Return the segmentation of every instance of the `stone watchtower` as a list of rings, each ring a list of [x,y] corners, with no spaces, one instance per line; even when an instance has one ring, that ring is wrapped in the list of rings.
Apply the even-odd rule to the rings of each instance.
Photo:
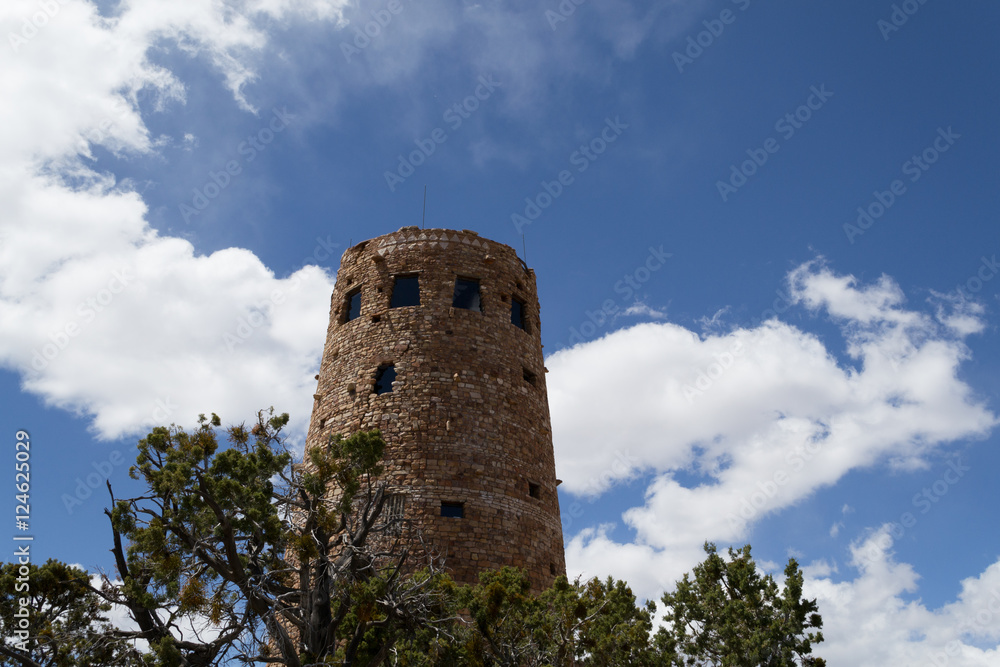
[[[510,247],[481,238],[475,232],[404,227],[398,231],[357,244],[343,254],[332,298],[330,320],[306,446],[320,446],[330,435],[379,428],[387,444],[384,474],[391,485],[385,511],[390,519],[406,519],[435,552],[445,557],[445,567],[459,583],[477,583],[479,571],[511,565],[527,569],[535,590],[548,587],[556,575],[566,573],[540,331],[539,309],[534,274]]]

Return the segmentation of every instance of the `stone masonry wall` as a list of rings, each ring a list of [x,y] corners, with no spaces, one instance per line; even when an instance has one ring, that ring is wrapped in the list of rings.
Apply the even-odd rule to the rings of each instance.
[[[476,232],[408,227],[355,245],[343,254],[331,303],[331,314],[307,444],[319,446],[332,434],[379,428],[388,444],[385,473],[392,493],[403,495],[404,514],[434,551],[446,557],[445,567],[459,582],[476,583],[479,570],[512,564],[527,569],[535,590],[548,587],[565,566],[534,272],[523,264],[511,247],[478,237]],[[389,308],[395,275],[418,275],[421,305]],[[483,312],[452,307],[456,277],[479,280]],[[384,364],[393,364],[397,375],[391,393],[374,394],[375,372]],[[526,331],[511,323],[511,298],[525,303]],[[361,315],[347,322],[347,296],[360,287]],[[441,502],[463,503],[463,518],[442,517]]]

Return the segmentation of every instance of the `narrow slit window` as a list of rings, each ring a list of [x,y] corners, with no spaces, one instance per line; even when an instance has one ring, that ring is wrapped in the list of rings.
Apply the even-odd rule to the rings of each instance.
[[[344,322],[346,323],[359,317],[361,310],[361,292],[360,287],[352,290],[345,296],[345,317]]]
[[[384,521],[387,534],[394,535],[400,535],[405,518],[405,494],[391,494],[386,499],[383,511]]]
[[[525,305],[522,300],[512,297],[511,302],[511,323],[521,329],[527,331],[527,325],[525,317]]]
[[[410,276],[396,276],[394,280],[392,293],[390,301],[390,308],[410,306],[420,306],[419,280],[415,274]]]
[[[457,278],[456,280],[452,307],[477,311],[482,311],[480,292],[480,284],[478,280],[472,279]]]
[[[533,386],[536,386],[537,380],[536,375],[526,368],[523,368],[523,377],[524,381]]]
[[[379,395],[393,392],[393,384],[396,378],[396,372],[393,364],[389,364],[378,367],[375,377],[374,393]]]
[[[457,502],[441,501],[441,517],[458,518],[464,518],[464,503]]]
[[[529,482],[528,486],[529,492],[529,496],[533,498],[540,499],[540,485],[536,483]]]

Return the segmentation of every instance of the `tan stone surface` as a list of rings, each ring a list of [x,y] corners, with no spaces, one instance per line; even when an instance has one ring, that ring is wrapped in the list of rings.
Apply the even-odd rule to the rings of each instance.
[[[398,232],[374,238],[348,249],[343,255],[331,303],[331,315],[307,443],[311,447],[323,443],[332,434],[379,428],[388,444],[386,472],[394,493],[405,494],[405,514],[435,551],[446,557],[445,566],[458,581],[474,584],[481,569],[511,565],[526,568],[536,589],[546,587],[565,567],[534,274],[509,247],[477,236],[475,232],[405,227]],[[419,275],[421,305],[389,309],[394,275]],[[452,308],[456,277],[479,279],[483,312]],[[397,374],[392,392],[376,396],[373,383],[378,366],[393,363]],[[345,323],[347,293],[361,287],[361,312],[358,318]],[[511,297],[524,301],[528,330],[522,330],[510,322]],[[464,518],[441,517],[441,501],[464,503]],[[539,498],[530,497],[529,484],[539,485]],[[533,375],[534,385],[525,379],[525,370]]]

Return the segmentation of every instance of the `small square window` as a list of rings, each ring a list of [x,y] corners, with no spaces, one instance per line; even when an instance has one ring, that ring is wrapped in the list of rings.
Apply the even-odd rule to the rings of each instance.
[[[525,313],[525,305],[523,301],[512,296],[511,303],[511,323],[521,329],[527,331],[527,325]]]
[[[375,376],[375,381],[374,392],[378,395],[393,392],[393,383],[397,376],[393,364],[379,366]]]
[[[453,301],[453,307],[478,311],[482,311],[480,292],[480,284],[478,280],[472,279],[457,278],[456,280]]]
[[[394,279],[393,289],[390,301],[390,308],[410,306],[420,306],[419,280],[417,276],[412,275],[410,276],[396,276]]]
[[[460,518],[464,518],[464,503],[457,502],[441,501],[441,517]]]
[[[529,482],[528,486],[529,492],[530,497],[538,499],[540,498],[540,485],[536,483]]]
[[[344,322],[348,322],[357,318],[360,316],[361,308],[361,292],[360,287],[352,290],[345,296],[345,310],[346,310]]]
[[[523,368],[523,377],[524,381],[533,386],[536,386],[537,380],[536,375],[526,368]]]

